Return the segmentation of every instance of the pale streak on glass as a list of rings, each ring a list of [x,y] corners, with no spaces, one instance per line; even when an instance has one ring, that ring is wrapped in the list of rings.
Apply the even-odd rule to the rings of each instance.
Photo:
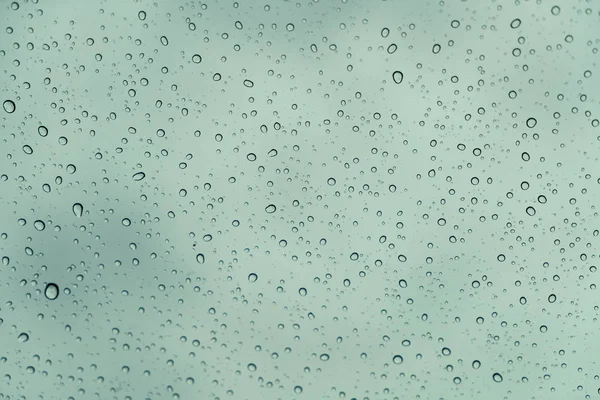
[[[598,174],[598,5],[592,2],[476,1],[418,2],[399,1],[207,2],[1,2],[0,217],[0,398],[127,399],[338,399],[534,399],[583,399],[599,397],[596,268]]]

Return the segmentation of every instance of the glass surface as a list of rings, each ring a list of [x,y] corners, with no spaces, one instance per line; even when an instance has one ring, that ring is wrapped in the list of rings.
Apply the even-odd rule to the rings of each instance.
[[[146,1],[0,0],[0,349],[0,399],[358,399],[600,399],[598,262],[600,173],[599,85],[600,5],[593,1],[379,1]]]

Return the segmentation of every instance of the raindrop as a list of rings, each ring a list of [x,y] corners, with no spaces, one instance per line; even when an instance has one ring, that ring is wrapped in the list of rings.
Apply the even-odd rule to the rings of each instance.
[[[45,289],[44,293],[46,298],[50,300],[55,300],[59,295],[59,290],[58,286],[54,283],[48,283]]]
[[[530,206],[529,205],[526,209],[526,213],[530,216],[534,216],[536,213],[536,211],[534,207]]]
[[[388,54],[392,54],[395,53],[398,47],[395,43],[393,43],[389,45],[387,49]]]
[[[329,186],[333,186],[337,183],[336,182],[335,178],[331,177],[329,178],[328,178],[327,182]]]
[[[479,369],[481,365],[481,362],[478,360],[474,360],[472,363],[472,368],[475,369]]]
[[[556,16],[560,14],[561,10],[560,7],[555,5],[555,6],[552,7],[551,10],[552,15]]]
[[[258,278],[258,275],[255,273],[250,273],[248,276],[248,281],[252,283],[256,282]]]
[[[526,120],[526,124],[528,128],[534,128],[536,126],[537,122],[537,120],[535,118],[531,117]]]
[[[557,297],[555,294],[550,294],[548,297],[548,302],[553,303],[556,301]]]
[[[514,29],[518,28],[521,24],[521,20],[519,18],[515,18],[510,24],[510,27]]]
[[[195,64],[199,64],[202,60],[202,57],[198,54],[194,54],[192,57],[192,62],[197,63]]]
[[[122,225],[125,226],[130,226],[131,224],[131,220],[128,218],[123,218],[122,221]]]
[[[246,79],[245,79],[243,83],[245,87],[252,88],[254,85],[253,81]]]
[[[73,204],[72,208],[74,215],[78,217],[82,217],[83,213],[83,205],[80,203],[76,203],[74,204]]]
[[[47,136],[49,132],[47,127],[42,125],[38,127],[38,133],[41,137],[45,137]]]
[[[11,113],[15,112],[16,108],[16,107],[15,103],[11,100],[5,100],[3,103],[3,107],[5,111],[6,112],[10,114]]]
[[[133,175],[133,179],[136,181],[140,181],[144,179],[145,177],[145,173],[143,172],[138,172]]]
[[[400,355],[394,355],[393,358],[393,363],[396,364],[401,364],[403,361],[403,357]]]
[[[304,296],[303,297],[307,295],[307,289],[305,288],[300,288],[299,291],[300,296]]]
[[[294,24],[290,23],[289,22],[286,26],[286,30],[290,32],[295,30],[295,28]]]
[[[26,333],[22,333],[18,336],[18,340],[22,343],[24,343],[28,341],[29,339],[29,335]]]
[[[276,206],[273,204],[269,204],[271,205],[268,205],[265,209],[266,212],[270,214],[274,213],[276,210]]]
[[[160,40],[161,42],[164,46],[168,46],[169,42],[167,37],[165,36],[161,36]]]
[[[498,383],[503,381],[503,379],[502,375],[498,373],[494,373],[492,377],[494,381]]]
[[[324,353],[320,355],[320,360],[324,361],[328,361],[330,357],[327,353]]]
[[[204,264],[205,262],[205,257],[203,253],[198,253],[196,256],[196,261],[200,264]]]
[[[400,71],[394,71],[392,75],[393,80],[396,84],[400,84],[403,80],[403,73]]]
[[[441,50],[441,45],[437,44],[435,44],[432,49],[433,54],[438,54]]]
[[[36,220],[34,223],[34,227],[39,231],[43,231],[45,228],[45,224],[44,222],[40,220]]]

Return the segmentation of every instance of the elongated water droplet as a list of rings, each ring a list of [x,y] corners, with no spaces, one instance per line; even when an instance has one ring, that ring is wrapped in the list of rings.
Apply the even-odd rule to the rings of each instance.
[[[276,210],[276,206],[273,204],[269,204],[271,205],[268,205],[265,209],[266,212],[272,214],[270,213],[274,213]]]
[[[83,205],[80,203],[74,203],[72,209],[74,214],[78,217],[82,217],[83,213]]]
[[[200,264],[204,264],[205,261],[205,257],[203,253],[198,253],[196,256],[196,261]]]
[[[145,173],[143,172],[138,172],[133,175],[133,179],[136,181],[140,181],[144,179],[145,177]]]

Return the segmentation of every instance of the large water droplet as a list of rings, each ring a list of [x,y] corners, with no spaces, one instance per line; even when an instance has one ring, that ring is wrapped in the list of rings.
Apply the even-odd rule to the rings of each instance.
[[[44,293],[47,299],[51,300],[55,300],[59,295],[59,289],[57,285],[53,283],[48,283],[45,289]]]
[[[268,205],[265,209],[266,212],[270,214],[275,212],[276,210],[276,206],[273,204],[269,204],[271,205]]]
[[[16,110],[16,106],[14,102],[11,100],[5,100],[3,103],[3,107],[6,112],[10,114],[11,113],[12,113]]]
[[[83,213],[83,205],[80,203],[74,203],[72,207],[73,213],[78,217],[82,217]]]
[[[145,173],[143,172],[138,172],[133,175],[133,179],[136,181],[140,181],[144,179],[145,177]]]
[[[393,80],[396,84],[400,84],[403,80],[403,73],[400,71],[394,71],[392,75]]]
[[[198,253],[196,256],[196,261],[200,264],[204,264],[205,261],[205,257],[203,253]]]
[[[26,333],[22,333],[18,336],[18,340],[22,343],[24,343],[28,341],[29,339],[29,335]]]

